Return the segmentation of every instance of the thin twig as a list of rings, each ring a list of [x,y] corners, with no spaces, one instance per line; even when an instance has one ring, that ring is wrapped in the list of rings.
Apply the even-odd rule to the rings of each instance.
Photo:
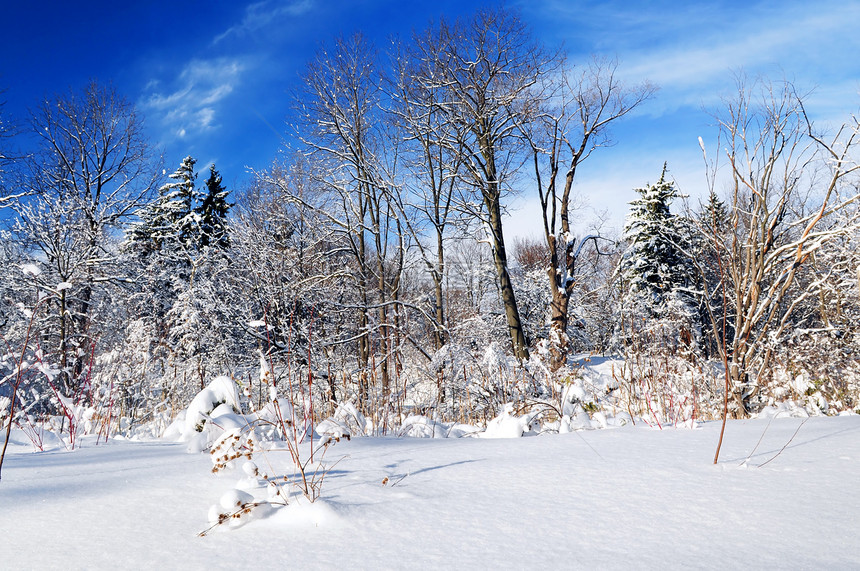
[[[771,416],[768,422],[757,443],[749,454],[743,461],[740,465],[741,466],[745,465],[750,459],[752,457],[763,440],[763,439],[773,420],[774,416]]]
[[[781,454],[793,440],[794,438],[802,427],[808,420],[806,417],[798,427],[792,436],[780,450],[772,457],[763,463],[758,466],[760,468],[767,464],[773,460]]]

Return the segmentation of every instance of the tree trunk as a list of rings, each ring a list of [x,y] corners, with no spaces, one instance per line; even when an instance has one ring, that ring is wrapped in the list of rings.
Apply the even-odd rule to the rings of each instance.
[[[78,314],[73,319],[75,335],[79,338],[75,345],[75,349],[77,353],[74,363],[74,370],[73,379],[75,392],[83,387],[86,366],[89,359],[90,351],[90,340],[88,336],[92,295],[93,291],[91,286],[87,285],[84,288],[80,296],[80,308]]]
[[[748,364],[746,360],[749,352],[749,348],[747,344],[743,342],[736,342],[733,347],[731,358],[729,362],[730,377],[732,382],[733,397],[737,406],[735,413],[736,418],[749,418],[751,408],[749,398],[752,394],[747,394],[746,389],[749,380],[747,368]]]
[[[570,345],[567,333],[568,321],[569,294],[565,289],[555,286],[551,288],[551,313],[549,346],[550,360],[550,370],[554,372],[566,365]],[[550,281],[555,285],[555,270],[550,268]]]
[[[436,350],[440,349],[446,342],[444,330],[444,321],[445,317],[443,291],[443,278],[445,269],[443,236],[441,231],[439,231],[437,225],[437,262],[435,270],[431,272],[434,282],[435,304],[435,312],[436,324],[434,334],[434,344]]]
[[[379,348],[381,357],[379,365],[380,370],[382,397],[383,401],[387,404],[387,400],[390,393],[390,387],[389,356],[391,347],[390,336],[390,328],[387,322],[388,318],[388,313],[385,305],[381,305],[378,310],[378,318],[380,322],[380,335]]]
[[[529,360],[528,342],[525,336],[508,267],[506,251],[502,229],[502,220],[497,191],[494,197],[485,196],[485,203],[488,209],[490,228],[492,234],[494,263],[499,281],[501,296],[505,311],[510,336],[515,357],[521,361]]]
[[[71,380],[69,372],[69,361],[68,357],[69,347],[68,340],[69,334],[67,322],[67,290],[63,289],[60,293],[59,300],[59,316],[60,322],[59,333],[60,337],[59,342],[60,364],[61,376],[66,394],[70,394],[71,390]]]
[[[360,285],[362,292],[362,300],[363,306],[359,313],[359,336],[357,342],[357,351],[359,375],[358,400],[360,410],[367,403],[368,397],[368,391],[367,370],[369,366],[370,358],[369,322],[368,307],[368,299],[364,279],[365,278],[361,278]]]

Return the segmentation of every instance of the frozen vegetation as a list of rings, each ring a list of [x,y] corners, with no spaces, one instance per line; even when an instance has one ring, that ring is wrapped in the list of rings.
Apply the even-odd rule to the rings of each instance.
[[[9,151],[24,131],[0,116],[0,533],[0,568],[240,568],[259,565],[293,568],[860,568],[856,515],[860,506],[860,170],[857,117],[822,130],[803,91],[787,81],[737,78],[737,88],[713,114],[714,130],[701,144],[704,186],[680,192],[666,163],[643,173],[621,230],[582,214],[573,184],[593,152],[610,153],[613,126],[659,95],[653,84],[622,82],[618,60],[596,57],[582,63],[537,40],[515,11],[496,7],[457,21],[440,20],[380,50],[362,35],[333,39],[310,60],[285,108],[295,150],[230,190],[213,163],[204,182],[194,156],[160,162],[132,102],[98,82],[45,101],[29,117],[34,152],[25,158]],[[504,215],[515,192],[536,200],[532,238],[505,239]]]
[[[567,426],[514,413],[510,404],[483,429],[413,416],[405,419],[399,435],[368,437],[375,429],[354,407],[344,406],[312,431],[303,415],[280,398],[255,413],[239,414],[240,397],[231,379],[219,377],[202,390],[159,438],[146,437],[146,429],[131,438],[82,436],[73,451],[61,433],[45,432],[39,452],[23,430],[13,430],[3,473],[0,515],[5,565],[14,568],[65,569],[139,567],[231,568],[276,562],[295,569],[342,568],[519,568],[537,566],[673,569],[726,567],[849,568],[860,566],[860,539],[853,524],[860,505],[860,492],[854,482],[860,474],[860,416],[810,417],[806,409],[790,403],[765,408],[756,419],[728,422],[721,462],[711,462],[721,423],[690,421],[662,427],[624,413],[575,417]]]

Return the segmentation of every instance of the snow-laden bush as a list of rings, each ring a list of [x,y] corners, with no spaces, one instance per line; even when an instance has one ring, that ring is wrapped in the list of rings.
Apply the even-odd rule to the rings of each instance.
[[[218,376],[209,385],[197,394],[187,408],[184,421],[186,432],[191,430],[202,432],[204,425],[212,413],[222,405],[226,405],[235,413],[240,412],[239,393],[236,383],[227,376]]]
[[[344,438],[348,439],[354,436],[367,436],[373,433],[373,423],[366,418],[352,402],[339,404],[334,415],[322,421],[316,425],[315,430],[320,436],[337,439]]]
[[[487,438],[518,438],[531,431],[535,427],[533,423],[538,413],[534,410],[524,414],[514,414],[514,403],[507,403],[500,415],[490,420],[485,431],[480,436]]]
[[[164,437],[186,442],[191,453],[209,450],[214,473],[231,471],[240,467],[244,474],[235,487],[227,491],[209,511],[210,529],[225,524],[234,527],[268,515],[277,509],[287,506],[299,495],[314,503],[319,497],[325,477],[332,465],[322,462],[327,448],[342,436],[349,436],[348,419],[366,423],[356,409],[345,406],[339,420],[331,419],[323,425],[331,429],[343,427],[343,433],[337,434],[322,432],[316,440],[307,418],[287,399],[279,397],[274,384],[269,385],[269,402],[254,412],[244,413],[238,386],[231,377],[221,376],[214,379],[196,395],[165,432]],[[279,465],[268,456],[285,452],[289,455],[291,469],[282,473],[272,467]],[[261,367],[261,380],[271,380],[271,368],[267,365]],[[264,456],[266,461],[258,464],[258,456]],[[259,469],[259,465],[269,466],[267,470]]]

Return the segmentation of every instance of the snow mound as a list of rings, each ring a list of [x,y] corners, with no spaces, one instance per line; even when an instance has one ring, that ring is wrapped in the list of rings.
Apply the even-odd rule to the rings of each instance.
[[[399,433],[400,436],[420,438],[458,438],[478,433],[479,429],[473,426],[459,423],[449,423],[438,421],[422,415],[409,415],[402,423],[402,427]]]
[[[269,519],[272,524],[290,527],[311,527],[330,526],[337,523],[341,518],[337,511],[326,501],[318,499],[312,503],[297,501],[276,510]]]
[[[338,405],[334,415],[322,421],[316,425],[315,430],[320,437],[327,437],[332,439],[349,438],[355,436],[366,436],[372,434],[373,430],[373,423],[360,412],[354,403],[348,402]]]
[[[530,428],[531,423],[535,415],[534,413],[529,413],[522,415],[513,415],[513,403],[507,403],[504,408],[501,414],[489,421],[486,430],[478,435],[484,438],[518,438],[524,435]]]
[[[790,400],[774,405],[765,406],[760,412],[755,415],[756,418],[808,418],[810,415],[806,408],[800,406],[793,401]]]
[[[234,381],[226,376],[218,376],[197,394],[187,408],[185,415],[185,433],[193,431],[201,432],[207,420],[220,405],[225,404],[229,406],[233,412],[238,412],[240,408],[238,387]]]
[[[237,488],[229,490],[222,495],[218,503],[210,507],[208,514],[209,523],[213,525],[225,524],[232,528],[240,527],[254,520],[265,518],[271,514],[274,508],[270,503],[257,501],[252,494]]]
[[[196,395],[187,408],[179,413],[176,418],[164,431],[162,438],[175,441],[188,443],[188,451],[193,453],[205,450],[225,432],[230,432],[245,429],[249,424],[248,418],[240,414],[239,390],[235,382],[227,376],[218,376]]]

